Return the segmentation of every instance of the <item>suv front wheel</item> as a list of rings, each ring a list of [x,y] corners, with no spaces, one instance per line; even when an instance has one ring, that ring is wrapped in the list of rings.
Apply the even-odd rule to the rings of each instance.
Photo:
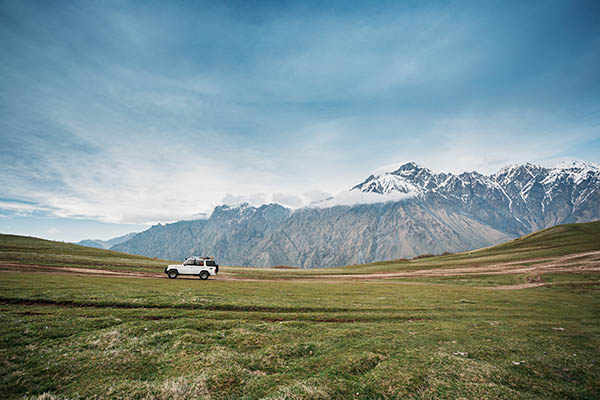
[[[174,279],[177,278],[178,274],[178,271],[176,270],[171,270],[168,272],[168,276],[170,279]]]
[[[209,273],[206,271],[202,271],[199,275],[200,279],[205,280],[207,280],[209,276]]]

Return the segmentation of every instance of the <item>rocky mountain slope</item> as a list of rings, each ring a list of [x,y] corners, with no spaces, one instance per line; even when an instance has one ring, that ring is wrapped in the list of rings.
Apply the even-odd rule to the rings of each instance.
[[[437,173],[411,162],[392,170],[374,174],[350,190],[359,204],[329,207],[327,203],[313,207],[291,210],[275,204],[252,207],[246,204],[238,207],[221,206],[216,208],[209,219],[155,226],[112,248],[131,253],[170,259],[182,259],[191,254],[216,256],[221,264],[238,265],[271,266],[280,264],[310,267],[342,265],[416,256],[425,253],[455,252],[491,245],[525,233],[562,223],[591,221],[600,218],[600,169],[596,164],[577,162],[563,164],[553,168],[546,168],[530,164],[509,166],[490,176],[474,172],[466,172],[461,174]],[[360,204],[361,195],[369,196],[368,204]],[[396,194],[402,194],[406,197],[398,202]]]
[[[268,234],[283,224],[289,217],[291,210],[276,204],[264,205],[257,208],[244,204],[238,207],[220,206],[215,208],[210,218],[205,220],[183,221],[164,225],[160,224],[138,234],[130,240],[112,247],[113,250],[174,260],[182,260],[191,255],[214,255],[221,264],[254,265],[253,256],[256,247]]]

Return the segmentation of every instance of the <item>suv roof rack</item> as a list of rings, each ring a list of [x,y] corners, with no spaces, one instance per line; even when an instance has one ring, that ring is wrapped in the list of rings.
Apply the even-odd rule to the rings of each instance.
[[[207,259],[214,260],[214,256],[190,256],[185,259]]]

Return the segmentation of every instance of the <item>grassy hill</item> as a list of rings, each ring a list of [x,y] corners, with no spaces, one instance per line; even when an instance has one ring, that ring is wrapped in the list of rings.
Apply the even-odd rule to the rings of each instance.
[[[138,271],[159,270],[166,265],[167,261],[113,251],[76,245],[69,243],[59,242],[23,236],[0,234],[0,262],[20,264],[32,264],[41,265],[107,269],[119,271]]]
[[[581,252],[600,250],[600,221],[590,222],[591,223],[570,224],[560,225],[535,232],[505,243],[486,248],[443,256],[428,257],[407,261],[388,261],[349,267],[357,269],[367,269],[371,267],[387,267],[391,272],[396,266],[405,267],[407,263],[421,268],[441,266],[448,267],[464,263],[484,265],[491,263],[533,259],[537,258],[552,257]]]
[[[491,247],[449,256],[446,260],[493,258],[501,259],[507,261],[518,258],[520,259],[555,256],[589,251],[600,250],[600,220],[595,222],[561,225],[534,232],[511,241]]]

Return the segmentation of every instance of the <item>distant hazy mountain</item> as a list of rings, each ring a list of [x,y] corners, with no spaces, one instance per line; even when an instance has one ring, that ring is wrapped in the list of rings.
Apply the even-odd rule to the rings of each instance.
[[[190,255],[214,255],[221,264],[271,266],[281,264],[308,267],[343,265],[414,256],[425,253],[457,252],[495,244],[525,233],[562,223],[591,221],[600,218],[600,167],[594,163],[572,162],[548,168],[528,164],[509,166],[490,176],[474,172],[466,172],[459,175],[433,172],[414,163],[407,163],[396,169],[373,174],[347,192],[314,207],[293,210],[274,204],[252,207],[246,204],[238,207],[221,206],[216,208],[209,219],[154,226],[115,246],[111,249],[142,255],[172,259],[182,259]],[[344,205],[349,199],[359,204]]]
[[[106,241],[98,239],[88,239],[82,240],[74,244],[83,246],[90,247],[105,249],[109,249],[113,246],[121,243],[126,241],[130,239],[138,233],[134,232],[125,235],[110,239]]]

